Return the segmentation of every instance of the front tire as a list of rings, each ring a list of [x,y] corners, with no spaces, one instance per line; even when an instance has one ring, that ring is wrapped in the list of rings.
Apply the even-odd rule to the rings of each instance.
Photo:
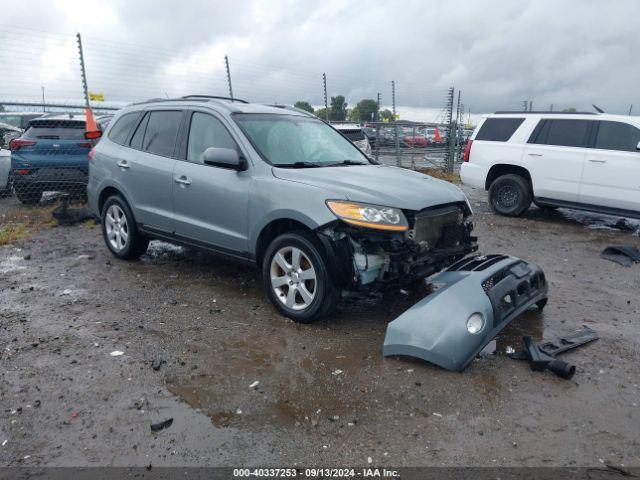
[[[508,174],[499,177],[492,183],[489,189],[489,203],[492,210],[496,213],[501,215],[515,217],[519,216],[523,213],[530,207],[532,200],[531,188],[528,181],[520,175]]]
[[[280,235],[274,239],[268,247],[263,260],[263,279],[268,297],[275,307],[284,315],[299,323],[312,323],[331,313],[336,306],[339,296],[339,290],[333,284],[324,250],[315,236],[309,232],[299,231]]]
[[[119,195],[115,195],[108,198],[104,204],[101,215],[103,237],[106,244],[112,254],[118,258],[125,260],[137,259],[146,252],[148,246],[149,240],[138,231],[135,219],[126,201]]]

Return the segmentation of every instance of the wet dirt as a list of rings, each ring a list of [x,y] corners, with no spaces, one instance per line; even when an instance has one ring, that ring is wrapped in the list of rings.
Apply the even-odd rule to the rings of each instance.
[[[463,373],[448,372],[420,360],[384,358],[380,355],[386,324],[426,293],[421,289],[364,300],[348,300],[331,319],[312,325],[298,325],[278,315],[266,299],[258,271],[200,252],[155,241],[140,262],[120,262],[106,252],[98,227],[78,226],[46,230],[13,246],[0,247],[0,345],[1,377],[0,462],[4,465],[365,465],[369,456],[378,465],[596,465],[606,462],[640,465],[639,312],[640,265],[628,269],[599,258],[600,251],[609,244],[640,244],[634,228],[623,228],[615,218],[579,214],[566,210],[548,212],[533,208],[524,218],[512,219],[489,214],[482,192],[470,191],[482,253],[509,253],[540,264],[550,282],[550,301],[543,313],[529,312],[510,324],[497,339],[497,354],[474,361]],[[572,382],[529,370],[527,363],[506,358],[506,347],[520,348],[522,334],[549,340],[587,325],[599,331],[601,339],[564,356],[579,367]],[[173,417],[171,427],[153,433],[149,425]],[[157,371],[151,365],[157,359],[164,360]]]

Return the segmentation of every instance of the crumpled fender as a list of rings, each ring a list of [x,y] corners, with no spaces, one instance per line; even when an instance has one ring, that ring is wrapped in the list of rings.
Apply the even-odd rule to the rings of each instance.
[[[543,272],[538,266],[514,257],[502,255],[489,255],[466,258],[454,264],[447,270],[432,277],[431,282],[436,290],[389,323],[383,346],[383,356],[406,356],[417,357],[453,371],[462,371],[489,342],[510,322],[533,305],[538,305],[541,309],[546,304],[548,288]],[[480,313],[484,319],[484,326],[477,334],[470,333],[467,329],[467,321],[473,313]]]

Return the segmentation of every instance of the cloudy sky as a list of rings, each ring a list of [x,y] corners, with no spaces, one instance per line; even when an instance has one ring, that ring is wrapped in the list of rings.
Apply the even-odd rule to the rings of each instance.
[[[81,31],[85,49],[90,90],[103,92],[110,101],[128,101],[190,93],[227,94],[224,54],[229,56],[234,94],[252,101],[290,103],[301,98],[317,106],[323,104],[322,73],[326,73],[329,95],[344,94],[351,106],[363,98],[374,98],[380,91],[383,105],[391,105],[391,79],[396,81],[396,101],[403,116],[421,116],[420,111],[440,112],[449,86],[462,90],[463,105],[474,113],[519,108],[523,100],[532,100],[536,109],[575,107],[590,110],[592,102],[611,113],[627,113],[631,104],[640,113],[640,37],[637,25],[640,14],[639,0],[598,1],[524,0],[429,1],[275,0],[218,1],[204,0],[17,1],[2,0],[0,29],[0,99],[37,99],[44,85],[49,99],[81,99],[74,34]]]

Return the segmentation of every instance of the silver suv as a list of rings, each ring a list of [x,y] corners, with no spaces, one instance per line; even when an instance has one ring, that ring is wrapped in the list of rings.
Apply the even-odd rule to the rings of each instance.
[[[330,313],[345,291],[367,291],[405,284],[438,271],[476,249],[469,203],[462,191],[453,185],[410,170],[376,164],[334,128],[312,115],[295,109],[271,107],[218,97],[190,96],[177,99],[157,100],[131,105],[118,113],[90,155],[88,194],[91,209],[101,217],[105,243],[116,258],[136,259],[146,251],[150,238],[203,248],[260,267],[268,296],[279,311],[298,322],[309,323]]]

